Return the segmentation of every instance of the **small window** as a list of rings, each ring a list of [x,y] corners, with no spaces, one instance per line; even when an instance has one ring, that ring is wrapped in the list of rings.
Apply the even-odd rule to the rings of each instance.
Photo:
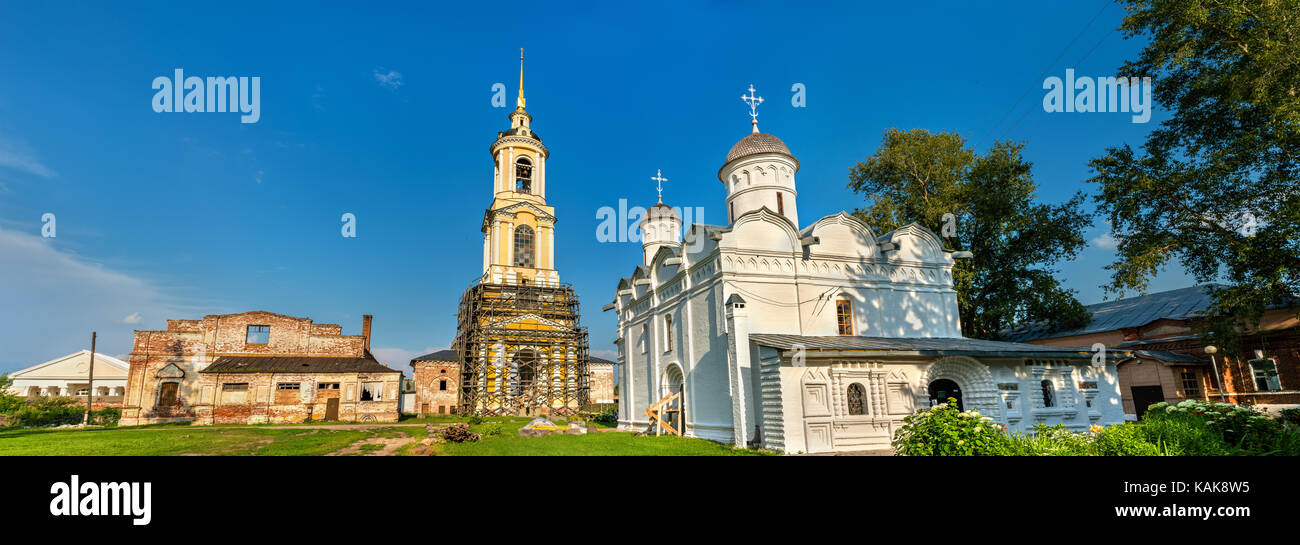
[[[648,351],[648,325],[643,324],[641,335],[640,344],[641,353],[646,354]]]
[[[78,396],[85,396],[89,394],[89,389],[87,388],[78,388],[76,391],[75,395]]]
[[[672,315],[665,316],[665,352],[671,352],[673,349],[673,341],[675,334],[673,327]]]
[[[850,336],[854,335],[853,319],[853,315],[851,302],[845,299],[839,299],[836,303],[836,312],[839,336]]]
[[[1256,391],[1281,391],[1280,380],[1275,361],[1271,359],[1257,359],[1249,362],[1255,381]]]
[[[340,390],[340,383],[318,383],[318,390]]]
[[[222,385],[222,391],[226,392],[243,391],[248,391],[248,383],[227,383]]]
[[[277,391],[293,390],[295,391],[300,390],[300,383],[277,383]]]
[[[777,192],[776,197],[777,195],[777,205],[779,215],[784,215],[783,195],[781,192]]]
[[[1043,399],[1043,406],[1046,408],[1050,408],[1055,407],[1056,403],[1053,382],[1045,379],[1041,381],[1041,387]]]
[[[383,382],[364,382],[362,384],[361,401],[383,401]]]
[[[860,384],[854,383],[849,385],[847,393],[848,410],[850,415],[865,415],[865,406],[864,402],[865,394],[865,388]]]
[[[246,344],[268,344],[269,340],[269,326],[265,325],[250,325],[247,327]]]
[[[1184,396],[1188,398],[1197,398],[1202,397],[1202,391],[1200,382],[1196,372],[1192,370],[1183,370],[1180,375]]]
[[[178,393],[179,383],[173,382],[162,383],[160,390],[159,400],[158,404],[161,406],[174,406],[178,404]]]
[[[734,223],[735,219],[734,214],[734,203],[728,203],[729,210],[729,214],[730,222]]]
[[[440,381],[439,386],[439,391],[446,391],[447,389],[447,379],[446,381],[445,379]]]

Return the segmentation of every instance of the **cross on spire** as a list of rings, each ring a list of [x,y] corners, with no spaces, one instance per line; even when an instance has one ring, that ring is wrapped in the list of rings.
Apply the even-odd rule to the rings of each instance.
[[[759,131],[757,125],[757,113],[756,109],[763,101],[763,97],[754,95],[755,91],[754,86],[751,84],[748,89],[749,95],[742,95],[741,99],[750,105],[750,114],[752,119],[753,133],[758,133]]]
[[[658,198],[658,202],[662,205],[662,182],[667,181],[662,175],[661,169],[657,169],[657,174],[655,177],[651,177],[651,179],[657,181]]]

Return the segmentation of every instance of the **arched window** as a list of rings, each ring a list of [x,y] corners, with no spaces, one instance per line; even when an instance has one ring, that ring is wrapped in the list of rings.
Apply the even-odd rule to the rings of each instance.
[[[1043,398],[1043,406],[1046,408],[1050,408],[1055,406],[1055,399],[1054,386],[1051,380],[1045,380],[1047,379],[1041,381],[1041,387]]]
[[[527,225],[521,225],[515,228],[514,237],[514,265],[520,267],[526,267],[530,268],[534,267],[535,262],[534,257],[535,239],[533,229]]]
[[[836,313],[838,329],[838,334],[842,336],[850,336],[854,335],[853,318],[853,314],[851,302],[847,299],[840,298],[836,302]]]
[[[865,388],[860,384],[854,383],[849,385],[847,393],[848,410],[850,415],[865,415],[865,405],[864,401],[865,395]]]
[[[516,170],[516,186],[515,191],[522,193],[532,193],[532,165],[530,160],[526,157],[520,157],[516,162],[515,166]]]

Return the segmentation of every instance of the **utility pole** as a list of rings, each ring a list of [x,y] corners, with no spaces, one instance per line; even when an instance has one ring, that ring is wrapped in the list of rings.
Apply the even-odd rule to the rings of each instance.
[[[92,332],[92,345],[90,354],[89,375],[88,383],[87,404],[86,412],[83,418],[83,426],[89,425],[89,421],[93,408],[93,402],[94,388],[93,384],[94,372],[94,364],[97,336],[97,332]]]

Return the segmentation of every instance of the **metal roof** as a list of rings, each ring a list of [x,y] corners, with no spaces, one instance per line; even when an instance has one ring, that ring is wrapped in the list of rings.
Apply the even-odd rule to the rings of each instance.
[[[1046,323],[1036,323],[1007,332],[1002,336],[1010,341],[1024,341],[1080,335],[1110,331],[1146,325],[1160,319],[1183,320],[1198,316],[1213,303],[1209,292],[1209,284],[1149,294],[1144,296],[1129,298],[1089,305],[1084,307],[1093,314],[1091,322],[1084,327],[1050,332]]]
[[[352,372],[373,373],[400,373],[381,364],[368,354],[364,357],[283,356],[220,356],[210,365],[200,372],[205,373],[348,373]]]
[[[460,360],[458,353],[454,350],[446,349],[415,357],[410,361],[413,363],[419,361],[455,362],[459,362]]]
[[[748,337],[757,344],[782,349],[794,349],[798,344],[809,350],[833,350],[878,352],[882,355],[893,354],[945,355],[1040,357],[1091,357],[1093,353],[1090,347],[1057,347],[975,339],[961,337],[953,338],[906,338],[847,336],[811,336],[776,334],[752,334]],[[1129,351],[1111,349],[1116,356],[1129,356]]]

